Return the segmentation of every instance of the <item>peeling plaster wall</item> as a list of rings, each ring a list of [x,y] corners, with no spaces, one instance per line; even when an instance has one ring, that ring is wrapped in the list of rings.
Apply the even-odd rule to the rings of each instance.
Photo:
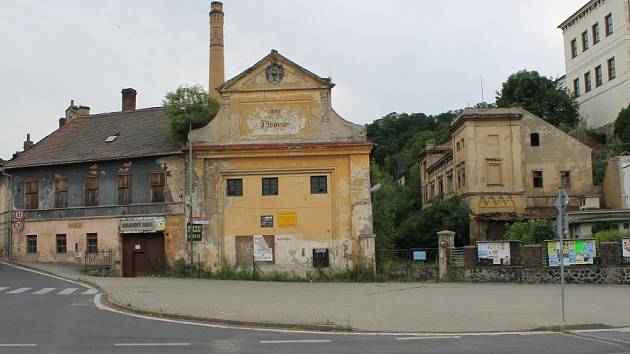
[[[630,156],[616,156],[608,158],[608,163],[605,172],[603,187],[604,198],[606,207],[617,209],[622,209],[630,207],[630,167],[625,168],[630,165]]]
[[[0,257],[8,257],[9,241],[9,236],[10,228],[12,227],[10,221],[11,217],[10,212],[11,212],[10,205],[10,178],[1,174],[0,175]]]

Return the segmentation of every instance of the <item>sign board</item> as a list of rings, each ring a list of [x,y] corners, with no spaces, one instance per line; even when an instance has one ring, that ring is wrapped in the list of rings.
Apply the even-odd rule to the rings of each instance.
[[[427,252],[425,251],[413,251],[412,256],[414,261],[426,261],[427,259]]]
[[[13,227],[14,227],[16,231],[22,231],[24,228],[24,222],[20,221],[18,221],[13,223]]]
[[[127,218],[119,220],[119,233],[124,234],[147,233],[152,233],[166,230],[165,229],[165,217],[141,217],[137,218]]]
[[[209,225],[209,220],[193,220],[192,223],[196,225]]]
[[[297,212],[281,212],[277,214],[278,218],[277,222],[279,227],[297,227]]]
[[[25,211],[21,210],[16,210],[12,212],[12,217],[13,221],[23,221],[26,219],[26,215]]]
[[[622,256],[625,258],[630,258],[630,238],[622,238]]]
[[[188,223],[187,228],[187,241],[202,241],[203,235],[203,225],[196,224],[192,223]]]
[[[562,259],[564,265],[592,265],[596,256],[595,239],[584,239],[582,240],[564,240],[562,250],[560,247],[560,242],[555,240],[547,241],[548,262],[549,266],[559,266]]]
[[[260,217],[260,226],[264,228],[269,228],[273,227],[273,216],[271,215],[265,215]]]
[[[510,242],[477,242],[478,259],[482,264],[503,265],[511,265]]]
[[[263,262],[269,262],[273,261],[273,248],[268,245],[263,235],[253,235],[254,253],[254,261]]]

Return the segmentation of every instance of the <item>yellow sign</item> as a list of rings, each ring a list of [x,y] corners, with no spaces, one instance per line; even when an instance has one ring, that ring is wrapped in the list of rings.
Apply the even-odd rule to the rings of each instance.
[[[297,212],[282,212],[277,214],[277,221],[278,227],[297,227]]]

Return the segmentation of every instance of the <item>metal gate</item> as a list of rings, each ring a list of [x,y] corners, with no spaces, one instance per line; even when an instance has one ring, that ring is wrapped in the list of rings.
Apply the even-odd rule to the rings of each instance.
[[[449,263],[451,267],[463,267],[464,265],[464,249],[463,247],[457,248],[454,247],[449,249]]]

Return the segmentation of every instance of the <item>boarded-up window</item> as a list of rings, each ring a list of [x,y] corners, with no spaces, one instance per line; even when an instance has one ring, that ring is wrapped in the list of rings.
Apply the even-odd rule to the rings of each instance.
[[[55,208],[66,208],[68,205],[68,179],[58,179],[54,181],[55,193]]]
[[[32,181],[28,182],[25,182],[25,209],[38,209],[39,195],[39,185],[38,181]]]
[[[502,172],[501,163],[499,162],[488,162],[487,167],[487,184],[488,186],[497,185],[502,185]]]
[[[164,191],[165,185],[165,173],[161,172],[157,173],[151,173],[151,203],[161,203],[165,201]]]
[[[85,206],[98,206],[98,177],[85,177]]]
[[[132,204],[132,175],[118,175],[118,204],[121,205]]]
[[[254,260],[254,245],[253,236],[236,236],[235,241],[236,250],[235,248],[236,264],[237,266],[248,267],[252,267]],[[269,264],[273,264],[275,261],[275,237],[272,235],[264,235],[263,237],[266,245],[272,249],[273,260],[268,262],[264,262],[256,261],[256,263]]]

